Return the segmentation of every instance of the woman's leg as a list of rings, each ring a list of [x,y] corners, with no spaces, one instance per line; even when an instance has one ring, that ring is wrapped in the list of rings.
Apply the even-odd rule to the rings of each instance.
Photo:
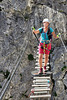
[[[51,43],[47,44],[45,46],[47,49],[45,49],[45,63],[44,63],[44,71],[46,70],[46,66],[48,62],[48,59],[49,59],[49,54],[51,49]],[[48,49],[48,50],[47,49]]]
[[[43,54],[39,54],[39,63],[41,69],[42,67],[42,62]]]
[[[41,45],[43,45],[43,43],[40,43],[39,46],[39,61],[40,69],[39,74],[42,74],[43,73],[42,64],[43,53],[44,54],[42,47],[41,49]]]
[[[46,66],[48,62],[49,56],[49,54],[45,54],[45,61],[44,66]]]
[[[45,58],[44,67],[44,73],[46,70],[46,66],[48,62],[49,56],[48,54],[45,54]]]
[[[42,74],[43,72],[42,66],[42,62],[43,54],[39,54],[39,63],[40,67],[39,74]]]

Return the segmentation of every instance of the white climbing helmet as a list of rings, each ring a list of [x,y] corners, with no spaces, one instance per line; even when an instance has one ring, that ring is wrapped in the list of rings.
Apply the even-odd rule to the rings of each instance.
[[[43,23],[46,22],[50,23],[48,19],[46,17],[43,21]]]

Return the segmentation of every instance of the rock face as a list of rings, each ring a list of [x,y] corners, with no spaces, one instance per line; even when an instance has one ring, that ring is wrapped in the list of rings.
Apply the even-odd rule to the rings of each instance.
[[[54,84],[55,84],[53,92],[53,94],[55,97],[56,98],[59,100],[66,100],[67,98],[66,96],[67,92],[67,76],[66,78],[67,74],[67,51],[66,53],[64,47],[59,48],[59,47],[55,49],[51,55],[51,61],[52,59],[51,63],[52,61],[51,65],[52,69],[51,67],[53,74],[53,78],[55,82]],[[54,94],[56,91],[56,95]],[[62,95],[62,96],[61,97],[61,95]]]
[[[28,60],[28,54],[32,53],[34,55],[33,51],[35,50],[36,51],[37,42],[36,41],[34,35],[32,35],[32,29],[31,31],[32,26],[35,26],[36,29],[42,27],[42,20],[45,18],[49,18],[51,24],[50,25],[54,30],[56,34],[61,33],[63,39],[65,44],[67,44],[67,6],[67,1],[65,0],[27,0],[0,0],[0,87],[3,86],[3,85],[6,80],[4,77],[4,73],[7,69],[10,73],[15,66],[19,58],[19,56],[24,49],[25,47],[25,45],[23,45],[24,41],[28,41],[28,45],[24,56],[24,59],[22,59],[18,68],[11,82],[11,84],[8,90],[7,89],[6,97],[9,97],[6,99],[15,100],[25,100],[29,99],[28,96],[31,86],[31,72],[34,68],[34,66],[35,60],[31,61]],[[64,50],[61,43],[60,39],[56,41],[54,38],[52,41],[52,46],[54,50],[54,51],[51,56],[52,56],[51,64],[52,64],[53,77],[56,82],[57,86],[58,87],[54,86],[59,89],[57,91],[58,96],[58,100],[60,100],[59,97],[59,91],[61,91],[63,98],[60,99],[62,100],[66,100],[66,90],[64,90],[64,88],[66,89],[66,77],[67,75],[65,74],[66,70],[65,66],[63,69],[64,64],[62,63],[65,61],[66,67],[67,65],[67,60],[65,60],[67,55],[65,52],[65,56],[63,52]],[[61,83],[62,88],[58,86],[60,86]],[[0,92],[1,90],[3,88],[0,88]],[[58,47],[57,49],[54,47]],[[40,35],[39,33],[38,38]],[[63,71],[60,70],[62,69]],[[63,58],[64,60],[63,62]],[[59,68],[59,72],[58,70]]]
[[[64,75],[64,80],[63,81],[65,86],[67,87],[67,72],[65,76]]]

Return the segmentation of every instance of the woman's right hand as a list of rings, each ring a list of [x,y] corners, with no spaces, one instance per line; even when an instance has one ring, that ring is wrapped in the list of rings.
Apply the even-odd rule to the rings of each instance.
[[[32,32],[34,35],[35,31],[35,30],[33,30]]]
[[[32,33],[37,34],[39,33],[39,30],[33,30]]]

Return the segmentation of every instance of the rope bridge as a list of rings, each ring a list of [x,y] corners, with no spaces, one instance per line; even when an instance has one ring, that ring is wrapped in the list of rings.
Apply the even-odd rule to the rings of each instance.
[[[35,56],[36,60],[35,67],[35,71],[31,72],[31,73],[33,76],[33,82],[31,91],[29,95],[30,99],[31,100],[42,100],[43,97],[43,100],[51,100],[51,94],[53,85],[52,82],[51,77],[52,79],[52,72],[50,71],[48,71],[44,74],[40,76],[38,75],[36,75],[34,74],[39,72],[39,66],[38,59],[39,55],[38,50],[37,48],[37,55]],[[47,70],[51,69],[50,68],[49,64],[50,66],[50,61],[48,61],[46,69]],[[43,54],[42,66],[44,66],[45,57]]]

